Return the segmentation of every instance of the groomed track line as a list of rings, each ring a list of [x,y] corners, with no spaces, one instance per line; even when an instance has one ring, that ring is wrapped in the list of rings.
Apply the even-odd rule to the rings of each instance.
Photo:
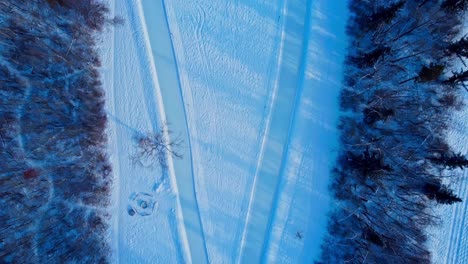
[[[168,134],[169,138],[175,136],[179,138],[189,146],[180,150],[183,157],[182,159],[173,159],[169,156],[169,170],[181,210],[178,217],[183,223],[179,230],[185,233],[185,244],[190,258],[188,261],[195,263],[208,263],[208,257],[204,235],[199,211],[196,197],[189,135],[187,121],[180,82],[177,64],[168,24],[165,6],[163,0],[155,1],[138,1],[139,9],[142,17],[146,35],[154,67],[153,68],[155,82],[158,84],[153,88],[161,90],[155,91],[156,95],[160,95],[164,109],[159,112],[165,114],[164,121],[169,125],[169,129],[174,131],[174,135]]]
[[[303,85],[307,51],[308,47],[309,30],[308,26],[311,6],[310,1],[288,0],[286,4],[286,9],[283,13],[285,21],[282,34],[280,56],[280,67],[279,78],[276,84],[277,88],[273,100],[271,118],[268,122],[269,126],[266,131],[266,137],[262,145],[259,165],[256,172],[247,215],[246,225],[242,237],[237,263],[262,263],[264,251],[269,237],[271,219],[276,201],[277,192],[289,140],[290,131],[295,114],[297,98]],[[297,20],[303,23],[297,24]],[[307,8],[301,9],[302,5]]]

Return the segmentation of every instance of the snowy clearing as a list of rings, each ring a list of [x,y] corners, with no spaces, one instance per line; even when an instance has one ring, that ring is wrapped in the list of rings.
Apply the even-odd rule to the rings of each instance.
[[[227,263],[252,261],[309,262],[318,256],[321,239],[324,233],[329,202],[327,186],[329,170],[334,161],[336,141],[337,99],[345,44],[344,25],[347,16],[345,4],[334,7],[329,1],[232,1],[128,1],[112,1],[114,13],[125,18],[125,24],[112,30],[106,38],[114,46],[105,51],[105,87],[110,87],[107,93],[110,128],[111,154],[116,177],[114,206],[115,212],[113,233],[117,261],[124,263],[172,263],[195,262]],[[130,157],[134,148],[133,135],[159,130],[165,124],[184,140],[183,159],[170,160],[167,176],[159,169],[142,168],[131,164]],[[149,215],[129,214],[128,209],[139,205],[133,197],[151,197],[156,205]]]

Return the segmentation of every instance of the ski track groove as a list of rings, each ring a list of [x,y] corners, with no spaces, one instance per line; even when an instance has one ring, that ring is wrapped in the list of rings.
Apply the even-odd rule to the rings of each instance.
[[[239,264],[241,260],[241,252],[243,251],[245,243],[244,239],[249,221],[251,209],[253,203],[255,188],[260,166],[263,160],[265,146],[269,130],[272,117],[274,103],[275,103],[279,85],[281,63],[283,58],[283,53],[285,34],[285,20],[287,13],[287,6],[288,0],[282,0],[281,15],[277,39],[274,51],[276,54],[276,64],[274,68],[275,75],[273,88],[269,95],[267,106],[265,110],[267,113],[262,124],[262,132],[263,136],[257,158],[254,178],[252,183],[252,187],[248,196],[248,206],[242,231],[240,238],[240,244],[238,248],[236,256],[237,260],[235,262]]]
[[[466,186],[466,180],[468,173],[464,171],[464,174],[459,182],[457,183],[459,186],[457,194],[463,199],[463,204],[455,204],[452,213],[452,219],[450,228],[449,245],[446,254],[444,263],[448,264],[450,263],[464,263],[466,257],[464,253],[463,259],[459,262],[460,252],[462,245],[466,245],[467,235],[464,231],[466,216],[466,212],[468,208],[468,194]]]
[[[181,80],[179,72],[179,68],[175,54],[174,44],[172,39],[173,35],[170,29],[167,14],[167,8],[164,0],[160,0],[161,2],[165,25],[168,31],[171,51],[171,56],[174,61],[175,67],[176,68],[177,84],[181,99],[181,103],[184,119],[184,124],[187,134],[186,138],[190,155],[192,157],[191,150],[191,141],[189,131],[189,126],[187,120],[187,113],[181,87]],[[203,230],[203,224],[201,220],[200,214],[195,187],[193,158],[190,159],[192,187],[195,198],[193,202],[195,206],[197,216],[201,227],[200,234],[203,244],[202,246],[204,251],[205,262],[208,261],[207,257],[208,257],[205,238]],[[153,77],[156,83],[158,79],[154,57],[150,54],[152,69],[153,67]],[[141,11],[142,23],[146,23],[144,17],[144,13],[141,1],[139,1],[139,6]],[[148,52],[152,50],[150,41],[149,36],[146,36],[146,40]],[[188,243],[188,238],[185,231],[185,240],[187,241],[186,245],[188,252],[192,251],[187,243]],[[147,35],[149,34],[146,26],[145,25],[144,30]],[[169,161],[172,161],[172,157],[169,156]],[[187,229],[184,222],[183,224],[185,229]],[[190,259],[193,254],[189,253]],[[176,185],[177,187],[177,181],[175,181]],[[173,170],[173,176],[175,173]],[[194,261],[191,258],[190,261]]]
[[[175,53],[174,43],[172,38],[172,34],[169,25],[167,14],[167,10],[165,0],[161,0],[163,7],[164,15],[164,19],[169,32],[170,32],[170,37],[169,35],[171,45],[172,55],[173,60],[174,60],[177,71],[176,70],[177,80],[178,84],[177,87],[181,96],[184,118],[185,127],[187,131],[187,137],[189,149],[188,150],[191,154],[192,147],[190,133],[187,116],[187,110],[186,108],[181,85],[181,80],[179,71],[179,67]],[[202,220],[201,219],[200,211],[198,203],[197,194],[195,186],[194,171],[193,156],[194,155],[190,154],[190,160],[192,179],[192,186],[195,197],[194,203],[196,207],[198,219],[200,223],[201,227],[201,235],[203,243],[204,254],[207,259],[204,261],[208,261],[208,255]]]
[[[169,16],[166,16],[166,20],[171,33],[171,41],[178,72],[177,72],[179,79],[179,88],[183,99],[184,109],[189,108],[195,105],[193,97],[191,85],[187,77],[188,75],[187,70],[185,66],[186,62],[183,48],[176,44],[178,43],[182,43],[178,23],[176,19],[170,20],[175,26],[171,29],[169,21]],[[206,15],[202,8],[198,8],[202,11],[197,10],[196,14],[203,14],[196,17],[197,25],[195,29],[196,37],[194,43],[202,43],[202,34],[204,27]],[[186,116],[187,128],[190,131],[189,138],[199,139],[197,127],[195,125],[191,126],[188,120],[196,120],[193,111],[184,111]],[[200,184],[196,186],[200,189],[195,189],[197,206],[199,201],[203,204],[209,204],[209,201],[207,197],[207,192],[204,184]],[[194,157],[199,157],[201,152],[196,143],[189,148],[192,154],[192,173],[195,174],[195,165],[197,169],[197,172],[203,175],[204,171],[202,166],[196,166],[193,162]],[[212,65],[206,59],[206,50],[204,45],[197,45],[196,47],[199,53],[202,54],[200,62],[205,66],[200,69],[211,69]],[[202,227],[205,253],[209,263],[209,258],[207,244],[205,236],[205,228],[199,205],[198,208],[198,213]],[[165,4],[165,13],[175,17],[174,11]],[[182,86],[186,87],[186,93],[183,93]],[[207,96],[212,99],[212,94],[209,92]],[[194,177],[194,188],[196,185]],[[217,105],[212,106],[217,108]]]
[[[151,42],[149,36],[149,32],[146,23],[143,6],[140,0],[136,0],[136,3],[139,16],[138,17],[141,24],[143,34],[142,38],[144,39],[146,55],[149,60],[152,82],[152,91],[145,91],[150,93],[150,98],[156,94],[159,102],[159,117],[162,124],[166,124],[167,117],[162,96],[160,89],[155,60],[154,55],[153,57]],[[187,258],[187,261],[191,261],[191,250],[189,245],[188,238],[184,221],[181,203],[179,197],[176,198],[177,209],[177,217],[174,213],[175,218],[171,223],[183,226],[182,230],[175,229],[179,231],[178,236],[180,238],[174,241],[179,252],[184,252]],[[169,163],[168,169],[172,172],[170,173],[171,184],[175,194],[179,196],[177,182],[175,178],[174,163],[172,157],[169,154],[167,162]],[[170,139],[167,130],[164,130],[165,136]]]
[[[312,18],[312,1],[307,1],[305,19],[303,29],[302,49],[301,54],[300,67],[298,71],[298,82],[296,88],[295,98],[289,126],[288,129],[288,135],[286,138],[285,148],[283,151],[280,170],[280,180],[278,183],[277,188],[274,192],[273,203],[272,209],[277,209],[279,204],[280,186],[281,180],[287,172],[286,163],[287,165],[288,155],[291,145],[291,133],[297,117],[300,101],[304,86],[306,69],[307,69],[307,63],[309,46],[311,22]],[[271,209],[268,224],[268,230],[262,250],[261,257],[262,255],[262,262],[265,262],[267,257],[265,254],[272,232],[271,228],[274,222],[275,211]]]
[[[468,233],[466,221],[468,206],[468,188],[466,187],[468,183],[468,170],[460,171],[460,169],[456,169],[454,173],[456,178],[451,180],[450,179],[450,184],[455,185],[454,193],[462,199],[462,202],[451,205],[451,210],[447,210],[446,220],[450,220],[450,225],[444,229],[449,232],[449,234],[441,233],[438,238],[439,242],[443,244],[442,249],[446,251],[441,254],[439,261],[446,264],[455,263],[468,263],[466,246],[468,239]],[[465,132],[468,127],[466,120],[467,108],[454,117],[451,132],[450,130],[448,136],[456,152],[466,153],[468,150],[464,143],[467,139],[466,132]],[[441,240],[446,241],[446,243],[440,242]]]
[[[257,162],[255,168],[255,172],[254,179],[251,186],[255,186],[256,179],[261,161],[263,157],[265,143],[266,141],[268,130],[271,119],[274,102],[276,101],[276,97],[279,80],[279,71],[282,59],[282,51],[284,40],[285,25],[284,20],[286,16],[286,4],[287,0],[281,0],[281,7],[278,11],[280,18],[277,28],[278,28],[275,39],[275,44],[273,51],[274,56],[271,57],[270,66],[268,72],[268,76],[274,76],[274,78],[269,78],[268,87],[272,87],[272,89],[268,89],[268,97],[264,111],[263,118],[261,125],[261,132],[262,136],[261,143],[257,156]],[[253,197],[253,187],[247,193],[248,194],[243,196],[242,205],[248,204],[248,209],[245,214],[243,225],[239,227],[236,233],[236,241],[239,241],[239,245],[233,254],[237,259],[236,262],[240,262],[240,253],[242,250],[244,241],[242,239],[245,235],[250,208]],[[242,232],[239,230],[242,229]]]
[[[272,219],[270,218],[274,215],[276,208],[272,204],[276,204],[279,198],[279,186],[287,159],[287,152],[289,148],[290,134],[295,119],[297,108],[305,77],[305,71],[307,64],[307,56],[310,31],[308,27],[310,23],[311,18],[306,16],[311,16],[311,2],[307,0],[305,13],[301,18],[302,37],[299,57],[299,67],[293,80],[295,82],[293,94],[289,95],[293,100],[292,105],[285,105],[289,108],[286,113],[288,125],[286,135],[281,142],[281,149],[277,179],[273,185],[273,193],[271,205],[266,209],[268,216],[266,220],[267,228],[261,239],[259,261],[265,262],[265,250],[267,249],[271,231]],[[279,107],[275,104],[279,91],[279,88],[282,76],[282,59],[284,48],[284,44],[287,40],[289,45],[294,45],[294,38],[286,40],[285,33],[287,20],[285,23],[284,21],[289,14],[288,1],[286,0],[283,7],[283,18],[280,59],[278,61],[278,75],[279,77],[276,83],[275,88],[271,111],[269,115],[264,136],[262,140],[261,153],[258,162],[248,207],[247,218],[242,237],[239,254],[236,263],[241,263],[245,255],[246,245],[246,238],[248,230],[254,230],[249,228],[249,224],[252,220],[251,218],[252,206],[256,200],[257,188],[257,181],[260,173],[270,173],[261,171],[265,168],[264,160],[266,141],[269,135],[274,110]],[[289,57],[295,55],[284,53]],[[265,209],[260,205],[260,209]],[[285,71],[290,70],[286,68]]]

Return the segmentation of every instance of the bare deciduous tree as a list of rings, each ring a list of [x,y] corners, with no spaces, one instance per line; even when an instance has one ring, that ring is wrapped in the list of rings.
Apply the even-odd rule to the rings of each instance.
[[[178,135],[174,138],[170,137],[171,133],[172,132],[164,128],[157,132],[152,132],[135,136],[135,144],[136,150],[131,158],[133,163],[145,167],[151,167],[158,165],[165,170],[167,167],[167,161],[168,155],[179,159],[183,158],[180,152],[183,142]]]

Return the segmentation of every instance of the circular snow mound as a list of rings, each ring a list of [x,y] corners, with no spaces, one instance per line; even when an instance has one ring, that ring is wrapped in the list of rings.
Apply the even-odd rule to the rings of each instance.
[[[140,193],[134,193],[130,196],[130,200],[128,209],[127,210],[129,215],[132,216],[136,214],[137,214],[141,216],[146,216],[151,215],[157,206],[157,204],[154,199],[154,197],[150,194],[142,192],[138,192]]]

